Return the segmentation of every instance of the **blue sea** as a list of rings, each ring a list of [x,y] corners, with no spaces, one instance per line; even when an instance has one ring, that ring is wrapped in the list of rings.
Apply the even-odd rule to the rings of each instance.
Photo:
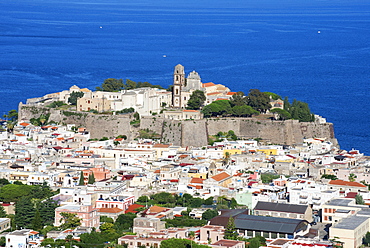
[[[255,88],[276,93],[282,96],[307,102],[313,112],[322,116],[334,124],[336,136],[342,149],[356,148],[370,156],[370,104],[370,0],[273,0],[212,0],[195,1],[143,0],[132,1],[120,0],[89,0],[73,1],[51,0],[3,0],[0,4],[0,77],[1,114],[17,107],[19,102],[48,93],[64,90],[75,84],[93,89],[107,78],[122,78],[159,84],[166,88],[171,84],[174,65],[184,64],[186,73],[196,69],[204,81],[225,84],[234,91],[248,91]]]

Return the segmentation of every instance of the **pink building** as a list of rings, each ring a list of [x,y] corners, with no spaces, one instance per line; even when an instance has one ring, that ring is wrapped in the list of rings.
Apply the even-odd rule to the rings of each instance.
[[[209,225],[205,225],[200,228],[200,232],[199,241],[204,244],[208,244],[208,240],[209,241],[212,243],[216,242],[223,239],[224,237],[224,233],[225,229],[223,226]]]
[[[60,214],[64,212],[76,214],[77,217],[81,219],[81,226],[84,227],[95,227],[95,228],[99,227],[99,216],[97,213],[97,209],[95,208],[91,205],[64,205],[66,206],[61,206],[55,209],[55,220],[54,225],[59,227],[62,223],[62,217]]]
[[[135,202],[135,197],[133,196],[120,196],[116,195],[118,196],[111,196],[105,199],[101,196],[96,202],[96,207],[99,208],[118,208],[124,210],[122,211],[126,211],[129,207],[131,205]]]

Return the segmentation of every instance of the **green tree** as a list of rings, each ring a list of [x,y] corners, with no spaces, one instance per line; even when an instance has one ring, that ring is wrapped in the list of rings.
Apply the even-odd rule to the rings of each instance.
[[[202,110],[203,113],[205,117],[217,116],[220,115],[225,116],[229,116],[232,114],[233,114],[231,106],[229,100],[219,100],[212,102],[212,103],[205,106]]]
[[[349,177],[349,181],[352,182],[354,182],[355,181],[357,177],[354,173],[350,173]]]
[[[265,94],[269,96],[270,98],[271,96],[271,99],[275,100],[282,99],[281,96],[275,93],[269,92],[262,92]]]
[[[137,87],[137,83],[129,79],[126,79],[126,81],[123,87],[124,87],[125,90],[136,89]]]
[[[13,109],[8,112],[8,114],[4,114],[3,117],[7,119],[7,131],[9,132],[13,132],[14,127],[17,122],[18,118],[18,113],[17,111]]]
[[[122,79],[108,78],[107,80],[106,78],[101,86],[102,87],[96,87],[96,90],[99,91],[113,92],[117,92],[123,89],[124,89],[124,84]]]
[[[192,110],[199,110],[203,105],[206,99],[206,97],[203,91],[199,90],[195,90],[190,96],[190,97],[188,101],[187,106],[186,108]]]
[[[202,215],[202,219],[206,220],[208,221],[217,216],[218,216],[218,211],[209,209],[207,209]]]
[[[7,216],[7,214],[3,206],[3,205],[0,204],[0,218],[6,218]]]
[[[334,175],[326,174],[324,174],[320,177],[323,179],[337,180],[338,178]]]
[[[130,213],[126,213],[128,214],[123,214],[119,215],[114,224],[114,228],[118,231],[125,231],[133,228],[133,219],[136,218],[136,214]]]
[[[66,229],[73,229],[81,225],[81,219],[77,217],[77,215],[72,213],[64,212],[60,213],[61,217],[62,215],[61,223],[62,221],[61,229],[65,230]]]
[[[266,94],[257,89],[251,89],[247,97],[247,105],[251,106],[252,108],[261,113],[264,113],[271,108],[269,95]]]
[[[84,175],[82,170],[80,173],[79,184],[77,185],[85,185],[84,180]]]
[[[102,232],[108,232],[112,230],[114,230],[114,225],[113,223],[105,222],[107,223],[103,223],[99,228],[101,231]]]
[[[88,180],[88,184],[94,184],[95,182],[95,177],[93,172],[89,175]]]
[[[113,218],[105,216],[100,216],[100,222],[114,223],[114,222]]]
[[[72,92],[70,95],[69,99],[68,97],[68,102],[72,105],[77,105],[77,101],[78,99],[83,97],[84,95],[84,93],[82,92]]]
[[[248,248],[259,248],[260,246],[260,242],[256,239],[251,239],[249,242]]]
[[[210,198],[207,198],[204,202],[205,205],[213,205],[214,201],[213,197],[208,197]]]
[[[152,199],[158,204],[175,203],[175,198],[171,193],[165,192],[162,192],[155,194],[151,196],[151,200]]]
[[[1,237],[0,240],[0,247],[5,247],[6,245],[6,241],[5,237]]]
[[[235,116],[242,117],[242,116],[249,117],[255,114],[258,114],[259,112],[255,110],[250,106],[246,105],[234,105],[236,106],[232,107],[232,111]]]
[[[25,196],[20,199],[15,205],[15,223],[18,229],[19,228],[32,228],[32,221],[34,218],[35,214],[35,210],[34,205],[31,200],[31,197],[27,197]]]
[[[230,204],[230,208],[233,209],[235,209],[238,205],[237,201],[233,198],[231,198]]]
[[[195,198],[191,199],[190,203],[190,207],[194,208],[198,208],[202,206],[204,202],[204,200],[200,198]]]
[[[30,195],[32,190],[32,187],[28,185],[22,185],[24,184],[19,185],[13,184],[9,184],[0,188],[0,200],[4,202],[17,202],[17,201],[24,196]]]
[[[242,106],[246,105],[246,101],[247,99],[244,94],[244,92],[240,91],[238,92],[231,97],[230,102],[233,107],[236,106]]]
[[[3,117],[8,120],[8,121],[13,123],[17,122],[18,118],[18,114],[17,110],[13,110],[15,109],[8,111],[8,114],[4,114]]]
[[[39,210],[37,209],[36,209],[34,217],[32,221],[32,229],[40,231],[42,229],[43,225],[42,226],[42,221]]]
[[[42,185],[32,185],[31,188],[32,190],[30,196],[31,194],[32,198],[41,199],[45,199],[50,197],[56,194],[58,192],[51,190],[51,189],[47,184],[45,181]]]
[[[291,115],[292,119],[295,119],[300,121],[301,122],[313,122],[315,119],[314,114],[312,114],[309,108],[307,103],[302,102],[295,99],[294,99],[292,104],[290,105],[288,110],[286,109]]]
[[[370,232],[367,232],[364,238],[363,239],[363,244],[367,246],[369,246],[370,244]]]
[[[262,174],[261,175],[261,179],[262,183],[266,183],[265,184],[269,183],[273,182],[271,181],[280,177],[280,176],[276,174],[264,173]]]
[[[362,196],[359,194],[358,193],[355,197],[355,200],[356,204],[361,205],[365,205],[365,203]]]
[[[283,109],[277,108],[273,108],[275,109],[271,109],[270,112],[272,113],[276,113],[278,115],[278,119],[281,120],[286,120],[291,118],[291,116],[289,112]]]
[[[236,240],[237,240],[238,234],[236,230],[234,218],[231,215],[228,221],[228,223],[225,229],[224,236],[225,239]]]
[[[149,198],[148,196],[144,195],[143,195],[139,197],[136,202],[137,204],[146,205],[150,199]]]
[[[234,131],[233,130],[229,130],[227,133],[227,138],[235,141],[236,140],[238,139],[237,136],[236,136]]]
[[[59,206],[58,202],[57,202],[50,198],[40,202],[39,212],[42,217],[42,220],[43,226],[48,225],[52,225],[54,224],[55,216],[55,209]]]
[[[5,178],[1,178],[0,181],[0,185],[2,186],[10,184],[10,182]]]

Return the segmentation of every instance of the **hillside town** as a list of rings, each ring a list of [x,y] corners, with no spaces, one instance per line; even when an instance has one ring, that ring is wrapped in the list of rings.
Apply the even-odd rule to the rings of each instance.
[[[210,247],[227,248],[268,247],[272,248],[333,247],[354,248],[370,243],[370,159],[358,150],[342,150],[328,137],[304,137],[299,144],[270,143],[257,137],[238,137],[232,129],[212,135],[210,143],[199,146],[181,146],[166,142],[157,136],[132,135],[128,138],[125,134],[109,137],[92,138],[89,128],[71,123],[56,123],[36,115],[34,119],[18,118],[9,112],[2,124],[3,128],[0,134],[0,222],[1,240],[3,247],[115,247]],[[193,70],[185,79],[184,67],[178,64],[174,70],[172,90],[144,87],[121,90],[117,92],[95,91],[74,86],[67,90],[27,100],[27,106],[44,106],[63,101],[64,106],[71,108],[69,100],[73,92],[82,92],[74,107],[76,112],[97,114],[132,109],[139,115],[138,121],[146,116],[161,116],[166,119],[193,120],[205,118],[201,109],[196,110],[187,108],[193,92],[202,91],[205,97],[202,107],[218,101],[230,100],[238,93],[221,84],[202,83],[199,74]],[[277,119],[280,112],[271,109],[284,109],[284,100],[269,97],[269,109],[262,114]],[[325,119],[315,115],[314,123],[326,123]]]

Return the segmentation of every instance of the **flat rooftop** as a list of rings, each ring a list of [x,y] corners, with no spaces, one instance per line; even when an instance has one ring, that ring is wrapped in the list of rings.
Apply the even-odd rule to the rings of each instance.
[[[344,219],[340,222],[337,224],[333,226],[333,228],[342,229],[353,230],[355,229],[363,223],[367,221],[369,219],[362,216],[351,216],[349,217]]]
[[[330,201],[325,205],[343,206],[348,206],[352,201],[353,203],[353,199],[334,199]]]

